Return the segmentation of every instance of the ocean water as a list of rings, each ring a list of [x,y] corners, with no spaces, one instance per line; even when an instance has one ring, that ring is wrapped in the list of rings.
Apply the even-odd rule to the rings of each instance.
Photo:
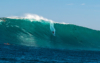
[[[41,48],[25,46],[7,45],[0,44],[0,63],[100,63],[100,51],[84,51],[82,50],[80,51],[76,50],[78,51],[72,50],[63,50],[55,49]]]
[[[67,63],[73,62],[77,63],[88,62],[94,62],[92,63],[100,62],[100,43],[100,31],[91,29],[84,27],[72,24],[67,24],[57,23],[50,20],[46,20],[41,18],[42,19],[27,18],[20,18],[22,17],[13,18],[3,17],[5,18],[0,18],[0,51],[1,49],[0,56],[1,57],[0,60],[2,62],[26,62],[45,63],[64,63],[69,62]]]

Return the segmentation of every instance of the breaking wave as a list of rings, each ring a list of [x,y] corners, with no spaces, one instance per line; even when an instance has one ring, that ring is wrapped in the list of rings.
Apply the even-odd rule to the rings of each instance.
[[[15,45],[20,45],[31,46],[38,47],[51,48],[62,49],[79,50],[100,50],[100,31],[91,29],[85,27],[79,26],[72,24],[65,24],[53,22],[52,20],[49,20],[42,17],[37,16],[39,15],[31,16],[33,15],[29,15],[26,17],[8,17],[0,18],[0,41],[1,45],[3,43],[7,43]]]

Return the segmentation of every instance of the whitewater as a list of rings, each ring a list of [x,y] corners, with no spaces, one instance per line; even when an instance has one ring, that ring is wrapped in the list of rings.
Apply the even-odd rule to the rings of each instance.
[[[60,23],[55,22],[51,20],[46,19],[37,15],[33,16],[35,15],[28,15],[25,17],[6,17],[0,18],[0,42],[1,44],[6,43],[8,43],[14,45],[20,45],[36,47],[49,48],[58,49],[75,50],[95,50],[100,51],[100,31],[84,27],[72,24]],[[53,31],[54,33],[54,34],[52,33]]]

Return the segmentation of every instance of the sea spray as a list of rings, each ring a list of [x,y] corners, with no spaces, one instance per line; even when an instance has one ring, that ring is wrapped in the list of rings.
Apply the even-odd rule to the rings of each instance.
[[[52,22],[50,22],[50,29],[54,36],[55,36],[55,32],[54,23]]]

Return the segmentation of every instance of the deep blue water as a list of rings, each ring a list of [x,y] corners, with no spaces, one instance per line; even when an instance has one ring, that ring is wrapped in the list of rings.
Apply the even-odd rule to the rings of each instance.
[[[100,51],[82,51],[76,50],[78,51],[73,50],[75,51],[71,50],[63,50],[55,49],[41,48],[31,47],[23,46],[9,45],[5,45],[1,44],[0,47],[0,62],[4,62],[5,63],[5,62],[16,63],[22,63],[20,62],[27,63],[90,63],[88,62],[93,63],[99,63],[100,61]]]

